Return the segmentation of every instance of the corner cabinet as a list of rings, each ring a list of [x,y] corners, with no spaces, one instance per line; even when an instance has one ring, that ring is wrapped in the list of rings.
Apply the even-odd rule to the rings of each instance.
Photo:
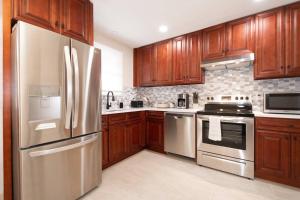
[[[88,0],[46,0],[42,3],[37,0],[13,0],[13,18],[16,20],[21,20],[26,22],[52,31],[57,32],[70,37],[89,44],[93,45],[93,7],[92,3]]]
[[[300,26],[300,2],[281,8],[272,10],[256,15],[256,54],[257,60],[255,66],[254,75],[255,79],[285,78],[286,77],[299,77],[300,75]]]
[[[256,132],[255,139],[256,137],[255,160],[255,176],[261,178],[298,187],[300,187],[300,120],[296,119],[290,119],[268,118],[260,117],[256,119]]]

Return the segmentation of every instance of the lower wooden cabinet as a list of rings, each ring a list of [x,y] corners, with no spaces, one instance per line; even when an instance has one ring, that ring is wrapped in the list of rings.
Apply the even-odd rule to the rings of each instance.
[[[300,124],[300,120],[290,119],[263,118],[259,117],[261,118],[256,118],[256,141],[255,172],[255,176],[265,179],[298,187],[300,187],[300,130],[298,126]]]
[[[256,174],[258,175],[265,176],[282,178],[286,178],[289,176],[290,160],[290,137],[288,133],[271,131],[261,130],[256,131],[256,149],[257,153],[256,158]]]
[[[297,182],[299,185],[300,187],[300,134],[298,135],[293,135],[292,138],[292,152],[291,156],[292,162],[291,161],[292,169],[292,173],[291,173],[293,181]]]
[[[126,134],[128,149],[130,154],[135,153],[139,151],[144,148],[143,140],[141,138],[143,137],[144,133],[144,123],[143,123],[139,121],[135,121],[137,122],[133,122],[127,125],[126,130]]]
[[[126,157],[127,151],[128,151],[126,141],[126,126],[123,124],[116,124],[114,125],[109,127],[109,162],[115,162],[120,160]]]
[[[164,152],[164,113],[162,112],[158,112],[152,113],[154,112],[148,112],[146,122],[146,144],[148,149],[153,150],[159,152]]]
[[[106,129],[103,129],[102,134],[102,167],[106,167],[104,166],[108,165],[109,161],[109,141],[108,128],[104,128]]]

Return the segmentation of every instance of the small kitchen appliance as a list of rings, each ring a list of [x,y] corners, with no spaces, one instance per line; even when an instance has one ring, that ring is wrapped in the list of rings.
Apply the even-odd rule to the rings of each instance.
[[[178,108],[188,109],[189,107],[189,94],[185,93],[181,93],[183,94],[178,94],[177,105]]]

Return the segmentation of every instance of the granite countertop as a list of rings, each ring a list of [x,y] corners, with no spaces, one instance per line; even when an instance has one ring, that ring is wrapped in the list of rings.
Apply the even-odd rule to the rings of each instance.
[[[102,110],[102,115],[116,114],[123,113],[131,112],[146,111],[155,111],[172,112],[189,113],[195,113],[202,109],[196,108],[185,109],[175,108],[158,108],[148,107],[145,107],[141,108],[127,108],[110,111],[105,109]]]
[[[253,112],[256,118],[257,117],[262,117],[277,118],[285,118],[296,119],[300,119],[300,115],[292,114],[276,114],[264,113],[259,111],[255,111]]]
[[[102,110],[102,115],[106,115],[115,114],[132,112],[145,111],[159,111],[168,112],[187,113],[197,113],[197,112],[202,110],[201,108],[179,109],[181,108],[158,108],[148,107],[145,107],[141,108],[125,108],[116,110],[108,111],[106,109]],[[255,111],[253,112],[255,116],[256,117],[260,117],[279,118],[285,118],[296,119],[300,119],[300,115],[290,114],[274,114],[264,113],[259,111]]]

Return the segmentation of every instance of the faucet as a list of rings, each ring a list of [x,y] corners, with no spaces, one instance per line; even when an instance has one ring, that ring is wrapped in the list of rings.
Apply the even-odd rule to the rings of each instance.
[[[109,95],[112,94],[112,101],[115,101],[115,99],[114,95],[112,91],[108,91],[107,96],[107,100],[106,109],[109,109],[111,107],[111,103],[109,101]]]

